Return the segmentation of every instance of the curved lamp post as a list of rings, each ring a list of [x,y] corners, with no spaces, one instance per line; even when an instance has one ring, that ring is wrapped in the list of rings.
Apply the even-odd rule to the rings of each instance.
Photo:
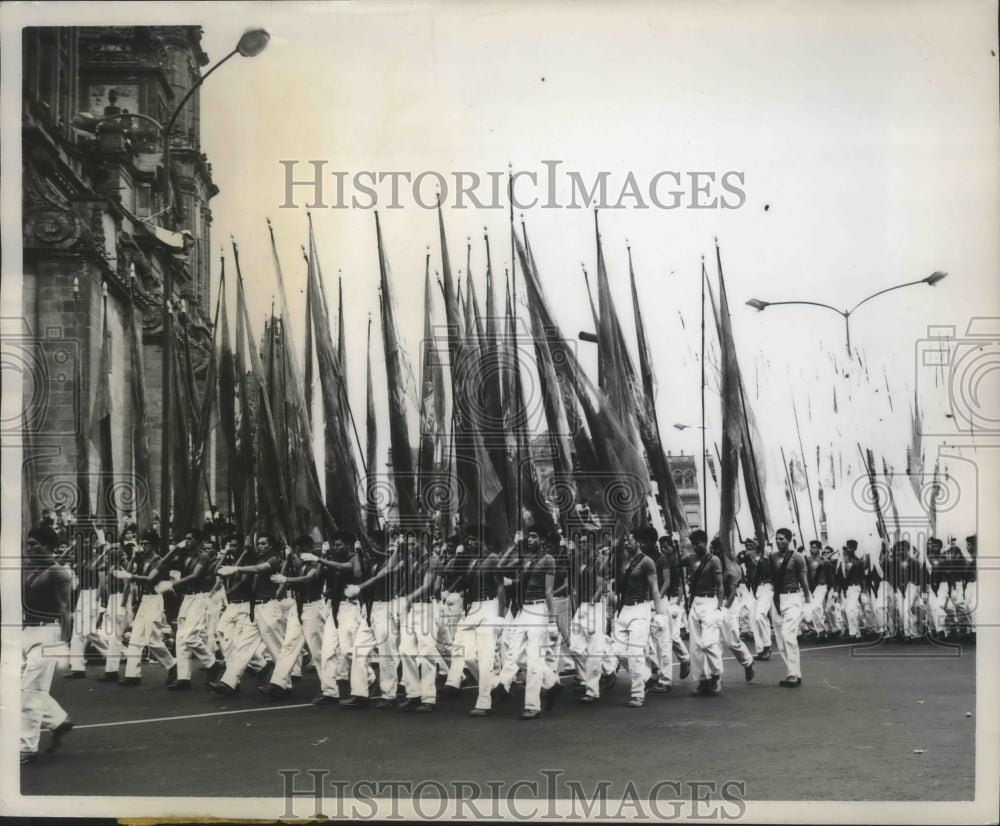
[[[220,67],[237,54],[246,57],[255,57],[265,49],[270,39],[269,33],[261,28],[253,28],[245,31],[232,51],[219,60],[193,84],[172,111],[164,125],[146,115],[135,113],[124,113],[98,118],[89,113],[80,113],[72,119],[73,126],[94,132],[101,124],[112,120],[135,119],[150,123],[160,134],[163,146],[163,165],[165,173],[164,196],[168,228],[172,230],[176,214],[171,175],[171,135],[173,127],[184,106],[199,87]],[[171,483],[169,469],[169,436],[171,416],[171,392],[170,385],[172,349],[171,321],[172,313],[170,298],[172,291],[172,268],[166,266],[163,275],[162,327],[163,331],[162,370],[161,492],[160,501],[161,554],[168,553],[170,535]]]
[[[934,286],[946,277],[947,273],[936,271],[925,278],[901,284],[881,290],[863,299],[848,310],[841,310],[830,305],[818,302],[801,300],[789,301],[769,302],[754,298],[746,302],[746,304],[761,312],[771,306],[790,305],[806,305],[822,307],[833,311],[842,316],[845,322],[847,355],[851,356],[850,329],[849,322],[851,314],[855,312],[860,306],[874,298],[891,291],[918,284],[926,284],[930,286]]]

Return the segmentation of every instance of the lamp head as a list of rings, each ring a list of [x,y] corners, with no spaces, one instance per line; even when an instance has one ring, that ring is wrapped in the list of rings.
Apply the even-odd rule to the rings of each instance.
[[[76,128],[85,131],[93,133],[97,131],[97,118],[89,112],[80,112],[72,117],[71,121],[71,125]]]
[[[758,311],[762,311],[766,309],[770,304],[770,302],[763,301],[755,298],[745,302],[748,306],[752,307]]]
[[[935,285],[946,277],[947,273],[939,271],[936,271],[922,280],[930,286]]]
[[[258,55],[265,49],[268,44],[270,37],[266,30],[259,28],[247,29],[240,38],[236,48],[239,53],[245,57],[254,57]]]

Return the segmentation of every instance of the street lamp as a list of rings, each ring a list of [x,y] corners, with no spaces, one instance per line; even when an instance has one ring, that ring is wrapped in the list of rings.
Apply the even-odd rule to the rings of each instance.
[[[770,306],[789,305],[795,304],[817,306],[832,310],[844,318],[846,335],[846,347],[848,355],[851,355],[850,333],[849,320],[851,315],[862,305],[868,301],[887,292],[918,284],[926,284],[930,286],[934,286],[946,277],[947,273],[937,271],[922,279],[908,282],[884,289],[866,297],[848,310],[841,310],[835,307],[818,302],[810,301],[789,301],[769,302],[754,298],[746,302],[746,304],[761,312]]]
[[[75,126],[93,131],[103,122],[130,118],[142,120],[155,126],[160,133],[163,146],[164,188],[165,211],[168,229],[172,229],[176,215],[171,176],[171,133],[177,118],[190,98],[209,76],[234,56],[255,57],[265,49],[270,39],[268,32],[260,27],[245,30],[234,49],[217,62],[193,84],[172,111],[164,125],[150,117],[136,113],[124,113],[97,118],[89,113],[81,113],[72,119]],[[170,299],[172,291],[172,270],[168,264],[163,273],[162,322],[163,337],[162,356],[162,369],[161,496],[160,512],[161,516],[161,555],[169,551],[170,526],[168,518],[171,508],[169,445],[171,414],[171,389],[170,385],[172,352],[172,309]]]

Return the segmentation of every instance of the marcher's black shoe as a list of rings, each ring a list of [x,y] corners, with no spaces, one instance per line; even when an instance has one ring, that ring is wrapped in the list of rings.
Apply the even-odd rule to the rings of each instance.
[[[770,659],[771,655],[771,650],[770,646],[765,646],[760,652],[755,655],[754,659],[760,661],[766,661]]]
[[[339,705],[340,701],[339,697],[333,697],[321,694],[311,700],[311,703],[317,705]]]
[[[341,708],[362,708],[368,706],[368,698],[355,695],[352,695],[338,702]]]
[[[476,717],[482,717],[489,716],[490,712],[489,709],[474,708],[469,712],[469,716]]]
[[[430,713],[436,711],[436,704],[423,702],[417,706],[412,710],[416,713]]]
[[[63,675],[63,679],[86,679],[87,675],[85,670],[72,670]]]
[[[649,690],[653,693],[667,693],[671,692],[672,688],[672,684],[657,681]]]
[[[755,667],[752,661],[750,664],[744,667],[745,675],[745,679],[748,683],[753,680],[755,676]]]
[[[415,698],[410,698],[406,697],[399,701],[396,706],[397,710],[402,711],[412,711],[421,703]]]
[[[128,687],[132,687],[141,685],[141,677],[125,677],[120,679],[118,683],[119,686]]]
[[[440,688],[439,693],[442,697],[451,698],[459,696],[460,692],[460,688],[446,684]]]
[[[691,667],[690,660],[687,660],[680,663],[680,679],[684,680],[690,675]]]
[[[98,682],[106,683],[119,682],[119,671],[114,671],[112,672],[106,672],[97,679]]]
[[[214,693],[219,694],[225,697],[230,697],[237,692],[238,688],[234,688],[221,681],[211,683],[209,686]]]
[[[801,687],[802,683],[801,678],[793,677],[787,677],[787,678],[779,682],[779,685],[784,687],[793,688]]]
[[[518,720],[534,720],[540,718],[541,714],[540,710],[525,710],[519,715]]]
[[[292,690],[272,683],[271,683],[264,689],[260,689],[269,699],[276,700],[282,700],[292,698]]]
[[[616,673],[612,673],[610,674],[602,674],[599,681],[599,687],[602,689],[609,690],[615,686],[617,679]]]
[[[593,704],[599,702],[599,697],[588,695],[584,695],[576,698],[577,702],[584,704]]]
[[[385,698],[379,698],[374,704],[375,709],[390,709],[396,707],[396,703],[392,700]]]
[[[74,727],[74,723],[68,718],[52,731],[52,739],[47,752],[52,752],[59,748],[63,739]]]
[[[177,679],[177,669],[176,664],[168,669],[165,682],[169,684],[173,682]]]
[[[491,695],[493,703],[506,701],[509,697],[509,692],[503,684],[499,684],[491,690]]]
[[[217,661],[213,665],[208,668],[206,674],[206,683],[216,682],[225,672],[225,663]]]
[[[191,690],[191,681],[187,679],[177,679],[167,685],[167,690],[174,691]]]
[[[713,696],[717,696],[722,693],[721,675],[715,675],[710,679],[709,686],[709,693]]]
[[[697,687],[690,692],[690,696],[710,696],[710,680],[699,680]]]
[[[542,699],[542,708],[547,711],[553,708],[559,696],[563,692],[563,687],[561,683],[557,681],[554,685],[543,694]]]

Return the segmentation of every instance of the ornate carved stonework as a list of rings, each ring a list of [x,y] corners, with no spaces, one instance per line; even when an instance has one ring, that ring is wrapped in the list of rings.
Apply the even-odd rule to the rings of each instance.
[[[82,223],[72,211],[49,206],[26,211],[24,219],[24,242],[26,246],[39,246],[65,249],[75,246],[80,239],[83,229]]]

